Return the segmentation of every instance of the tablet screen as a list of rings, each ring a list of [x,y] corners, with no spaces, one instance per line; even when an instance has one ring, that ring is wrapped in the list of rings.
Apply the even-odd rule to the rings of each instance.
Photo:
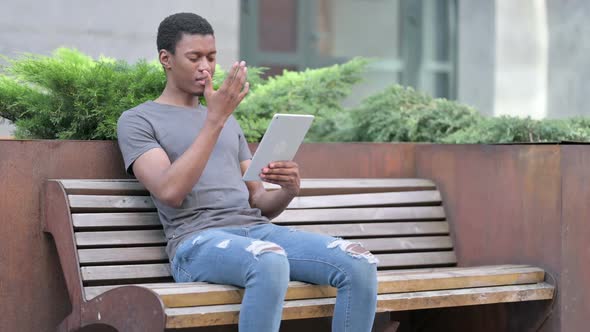
[[[244,174],[243,180],[248,181],[261,181],[259,175],[264,167],[268,166],[269,163],[275,161],[289,161],[293,159],[297,151],[312,123],[314,116],[310,115],[288,114],[275,114],[260,143],[253,157],[250,165]]]

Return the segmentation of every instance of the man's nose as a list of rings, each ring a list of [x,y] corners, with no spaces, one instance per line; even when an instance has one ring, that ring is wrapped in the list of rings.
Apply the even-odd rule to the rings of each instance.
[[[198,62],[197,68],[199,71],[203,71],[205,70],[210,71],[210,67],[208,61],[204,58]]]

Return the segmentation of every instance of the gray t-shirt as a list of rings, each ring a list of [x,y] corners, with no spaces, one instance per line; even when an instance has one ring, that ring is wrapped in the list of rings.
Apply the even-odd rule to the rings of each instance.
[[[243,179],[239,163],[252,157],[242,130],[232,115],[223,128],[206,166],[197,183],[183,201],[181,208],[174,208],[166,205],[152,195],[155,204],[168,241],[167,254],[171,260],[179,243],[189,235],[213,227],[238,226],[269,222],[259,209],[251,208],[249,201],[249,193]],[[132,164],[144,153],[156,147],[164,150],[172,163],[180,157],[195,140],[205,122],[207,109],[201,105],[195,109],[161,104],[149,101],[122,113],[118,121],[118,140],[127,172],[132,175]]]

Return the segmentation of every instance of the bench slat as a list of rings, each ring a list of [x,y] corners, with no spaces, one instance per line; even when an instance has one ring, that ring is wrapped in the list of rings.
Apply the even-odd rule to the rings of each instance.
[[[431,252],[409,253],[383,254],[375,254],[374,256],[378,258],[380,263],[377,265],[381,268],[401,268],[425,266],[449,266],[457,263],[456,254],[452,251],[443,251],[439,252]]]
[[[165,264],[148,264],[126,265],[97,266],[87,267],[81,267],[82,277],[82,281],[112,281],[130,279],[159,278],[170,277],[171,275],[169,264]]]
[[[274,223],[281,224],[288,224],[326,222],[334,223],[338,222],[369,221],[419,220],[441,220],[445,218],[444,209],[440,206],[422,206],[418,207],[396,207],[374,208],[347,208],[287,210],[271,221]]]
[[[277,224],[295,224],[328,222],[333,223],[342,222],[365,221],[384,221],[407,220],[442,220],[445,218],[444,209],[440,206],[421,206],[417,207],[397,207],[375,208],[352,208],[330,209],[313,209],[287,210],[271,221]],[[75,229],[120,228],[129,228],[156,227],[161,225],[156,212],[124,212],[122,213],[73,213],[72,218]]]
[[[136,212],[132,213],[129,212],[125,213],[76,213],[72,214],[72,219],[75,229],[100,228],[140,228],[161,226],[157,213],[153,212]]]
[[[445,235],[449,233],[448,222],[437,221],[439,222],[405,222],[383,223],[349,224],[323,225],[314,225],[292,226],[294,228],[301,230],[326,234],[333,236],[344,237],[372,237],[424,235]],[[166,239],[163,230],[157,229],[155,230],[115,231],[78,232],[75,234],[77,246],[81,247],[96,246],[117,246],[151,244],[162,244],[166,243]]]
[[[141,183],[136,180],[132,179],[103,180],[97,179],[75,179],[69,180],[59,180],[67,194],[74,195],[149,195],[149,193]]]
[[[448,223],[440,221],[438,222],[403,222],[381,223],[350,224],[328,225],[314,225],[292,226],[297,229],[312,232],[316,232],[333,236],[342,237],[347,237],[366,236],[364,237],[377,236],[381,237],[388,236],[432,235],[444,235],[449,233]]]
[[[496,266],[436,268],[410,270],[398,270],[378,271],[379,294],[476,287],[535,283],[544,281],[544,271],[538,268],[524,265],[500,265]],[[241,303],[242,290],[238,287],[200,282],[179,283],[169,282],[167,283],[133,284],[151,289],[160,295],[167,307],[174,307],[200,305],[209,305]],[[286,296],[287,300],[335,296],[335,288],[315,285],[300,282],[292,281]],[[106,286],[91,286],[85,287],[86,300],[89,300],[109,290],[119,287],[121,285],[110,285]],[[236,291],[240,297],[236,299]]]
[[[157,247],[145,247],[123,248],[86,249],[79,249],[78,253],[80,264],[114,263],[129,263],[155,261],[167,261],[168,259],[164,246],[159,246]]]
[[[441,197],[439,191],[417,191],[415,192],[395,192],[373,193],[357,194],[337,195],[315,196],[295,197],[289,205],[288,209],[328,208],[341,207],[381,206],[396,206],[411,205],[428,204],[432,205],[441,203]]]
[[[150,196],[123,196],[101,195],[69,195],[70,208],[72,212],[82,212],[87,211],[91,212],[106,211],[155,211],[155,206]]]
[[[554,287],[546,283],[473,288],[462,289],[430,291],[395,294],[384,294],[378,295],[377,312],[426,309],[512,302],[519,302],[537,300],[547,300],[553,297]],[[167,321],[166,328],[178,328],[233,324],[237,324],[240,305],[236,304],[222,305],[179,308],[166,308]],[[283,320],[312,318],[332,316],[335,298],[295,300],[285,302],[283,312]]]
[[[321,208],[346,207],[377,206],[394,206],[428,204],[441,204],[441,199],[439,191],[417,191],[415,192],[392,192],[338,195],[318,196],[295,197],[288,207],[290,209]],[[88,211],[92,212],[103,211],[151,211],[155,210],[155,206],[150,196],[125,196],[103,195],[68,195],[72,212],[79,212]]]
[[[300,195],[325,195],[368,192],[401,191],[434,190],[436,187],[432,181],[424,179],[302,179]],[[147,195],[148,193],[144,186],[136,180],[129,179],[107,180],[102,180],[94,179],[92,180],[59,180],[68,194],[85,195],[125,195],[132,194]],[[278,189],[278,186],[267,183],[263,183],[264,187],[270,190]]]
[[[120,283],[130,279],[135,280],[149,278],[161,278],[171,276],[168,263],[160,264],[146,264],[124,265],[92,266],[81,267],[83,281],[94,281],[113,282]],[[448,252],[429,252],[411,253],[389,254],[379,254],[375,255],[380,261],[379,266],[392,268],[413,266],[432,266],[449,265],[456,262],[456,258],[454,252],[450,251]]]
[[[79,249],[78,252],[79,259],[81,264],[128,263],[152,261],[164,261],[168,259],[163,245],[156,247],[111,248],[89,249]],[[447,236],[442,236],[438,237],[421,237],[387,238],[377,238],[353,240],[359,242],[367,249],[374,252],[393,251],[401,252],[404,251],[429,250],[448,250],[453,248],[451,238]]]
[[[76,244],[78,247],[97,246],[126,246],[133,245],[166,244],[166,239],[163,230],[160,229],[156,230],[123,231],[110,231],[88,232],[79,232],[75,234]]]

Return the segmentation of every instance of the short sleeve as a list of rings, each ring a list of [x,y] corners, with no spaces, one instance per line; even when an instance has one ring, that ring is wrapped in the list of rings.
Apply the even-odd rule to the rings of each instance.
[[[152,149],[161,147],[155,137],[155,134],[152,125],[145,119],[138,115],[136,111],[125,111],[118,120],[117,128],[118,142],[124,161],[126,172],[131,175],[133,175],[132,165],[138,158],[146,152]]]
[[[247,160],[252,159],[251,151],[250,150],[246,139],[242,129],[241,128],[238,122],[236,120],[236,125],[238,129],[239,139],[239,154],[238,152],[239,162],[241,162]]]

